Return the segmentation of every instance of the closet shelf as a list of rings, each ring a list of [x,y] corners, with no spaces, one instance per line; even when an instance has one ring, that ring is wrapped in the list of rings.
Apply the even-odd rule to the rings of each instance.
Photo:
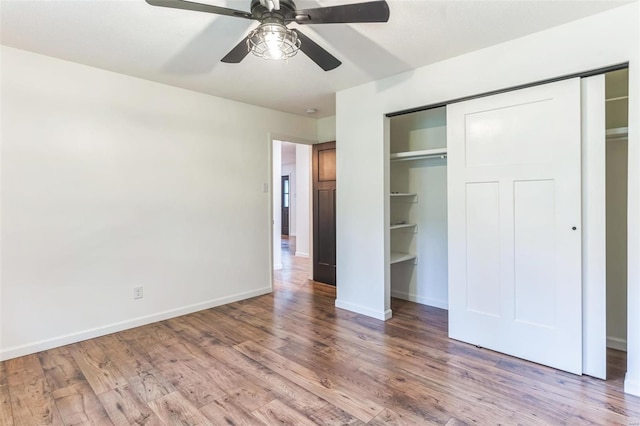
[[[608,129],[606,131],[606,138],[609,139],[623,139],[628,137],[628,127],[618,127],[620,128],[616,128]]]
[[[397,252],[391,252],[390,255],[390,264],[393,264],[407,261],[416,259],[418,257],[414,254],[412,254]]]
[[[390,227],[391,230],[398,229],[406,228],[417,227],[417,224],[409,223],[404,223],[402,224],[392,224]]]
[[[393,192],[389,195],[392,197],[413,197],[417,196],[417,193],[407,193]]]
[[[402,152],[394,153],[390,154],[390,161],[405,161],[412,160],[425,159],[446,158],[447,152],[447,148],[440,148],[436,149],[432,149],[415,151]]]

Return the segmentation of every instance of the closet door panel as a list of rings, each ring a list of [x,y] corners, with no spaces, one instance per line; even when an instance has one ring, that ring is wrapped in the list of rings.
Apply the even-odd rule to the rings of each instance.
[[[582,372],[581,206],[580,131],[580,80],[572,79],[452,104],[447,109],[448,147],[448,172],[450,337],[578,374]]]

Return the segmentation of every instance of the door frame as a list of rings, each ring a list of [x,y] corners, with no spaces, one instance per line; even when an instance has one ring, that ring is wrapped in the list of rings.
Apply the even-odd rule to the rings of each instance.
[[[598,75],[581,79],[582,137],[582,225],[583,317],[583,373],[601,379],[606,379],[606,334],[606,173],[605,74]]]

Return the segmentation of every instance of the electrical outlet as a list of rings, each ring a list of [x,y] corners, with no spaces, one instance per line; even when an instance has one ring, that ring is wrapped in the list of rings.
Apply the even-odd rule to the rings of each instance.
[[[134,287],[133,292],[133,298],[135,299],[139,299],[143,298],[143,287],[141,286],[137,286],[139,287]]]

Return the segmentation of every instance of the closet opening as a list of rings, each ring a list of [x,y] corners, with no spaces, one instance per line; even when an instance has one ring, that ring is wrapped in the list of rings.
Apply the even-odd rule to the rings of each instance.
[[[446,108],[442,106],[389,118],[390,141],[389,204],[389,231],[390,292],[392,297],[444,309],[448,308],[447,213]]]
[[[606,321],[608,380],[623,379],[626,371],[627,321],[627,196],[628,166],[628,69],[605,73],[605,90],[606,154],[605,177],[606,207]]]

